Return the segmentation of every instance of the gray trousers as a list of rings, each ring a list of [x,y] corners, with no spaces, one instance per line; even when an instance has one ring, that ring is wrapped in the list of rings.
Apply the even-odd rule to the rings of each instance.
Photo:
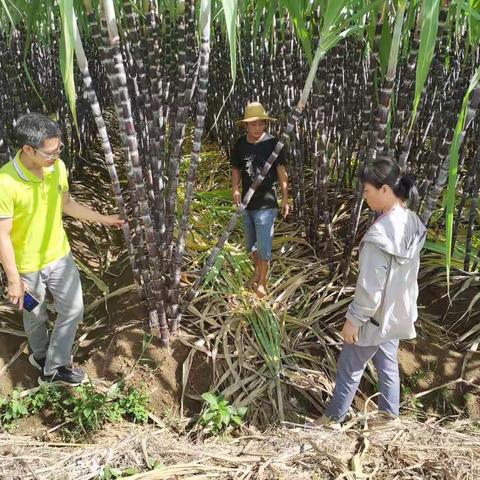
[[[324,413],[328,417],[335,421],[343,421],[351,405],[364,371],[369,360],[372,359],[378,374],[379,386],[378,409],[392,414],[396,416],[399,414],[400,386],[398,363],[398,350],[399,340],[395,339],[377,346],[360,346],[348,344],[344,344],[338,361],[337,368],[336,382],[332,398]]]
[[[23,311],[23,321],[30,348],[36,358],[46,358],[44,373],[51,376],[59,366],[71,365],[71,353],[78,325],[82,319],[84,310],[82,291],[79,273],[71,252],[64,257],[48,265],[40,271],[20,275],[29,288],[29,292],[41,303],[31,312]],[[58,315],[50,337],[49,338],[47,307],[45,299],[47,289],[51,292]]]

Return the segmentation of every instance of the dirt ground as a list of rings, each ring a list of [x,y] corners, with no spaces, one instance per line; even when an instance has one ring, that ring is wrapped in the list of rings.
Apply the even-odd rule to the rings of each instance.
[[[181,338],[175,338],[168,349],[161,348],[157,338],[153,338],[150,345],[140,325],[132,323],[116,333],[109,335],[102,344],[87,348],[80,347],[77,357],[79,363],[93,380],[100,379],[114,382],[126,377],[129,385],[145,389],[151,397],[151,411],[160,417],[180,414],[183,385],[183,365],[190,351]],[[464,405],[466,413],[472,418],[480,419],[480,396],[465,384],[459,383],[442,386],[459,379],[462,373],[465,380],[480,384],[480,354],[473,355],[451,351],[420,340],[402,343],[399,353],[403,390],[403,400],[407,399],[407,395],[423,392],[435,388],[439,388],[422,399],[422,405],[431,413],[438,411],[452,411],[452,405],[459,409]],[[24,344],[25,338],[2,335],[0,347],[0,395],[6,396],[15,388],[26,389],[36,387],[38,372],[29,364],[26,347],[5,372],[5,366]],[[201,404],[198,400],[200,395],[209,389],[212,376],[211,368],[203,354],[197,353],[185,386],[184,414],[189,416],[199,412]],[[31,417],[20,424],[18,433],[32,433],[48,423],[48,418]],[[361,408],[361,401],[356,405]]]
[[[480,385],[480,352],[466,352],[460,353],[427,342],[421,339],[415,341],[402,343],[399,352],[399,360],[403,386],[409,388],[413,393],[424,392],[435,388],[436,390],[421,399],[428,413],[443,412],[458,413],[463,405],[466,413],[471,419],[480,419],[480,392],[476,389],[463,382],[452,383],[461,378],[476,385]]]
[[[179,415],[183,403],[183,414],[190,415],[198,412],[201,408],[200,395],[208,390],[212,375],[209,365],[198,355],[190,370],[188,382],[183,386],[183,364],[189,355],[190,349],[182,343],[181,335],[173,338],[168,348],[161,348],[159,338],[146,336],[142,324],[137,321],[124,325],[120,324],[119,331],[100,336],[101,341],[90,343],[88,336],[84,339],[86,346],[79,345],[75,363],[85,369],[91,380],[105,380],[109,382],[115,382],[125,378],[127,384],[146,391],[150,399],[150,410],[161,417],[168,415]],[[16,336],[3,335],[0,344],[0,382],[0,396],[7,396],[15,389],[29,389],[37,386],[38,372],[28,361],[28,347],[24,346],[25,338]],[[44,424],[48,424],[48,418],[36,418],[32,417],[20,423],[18,433],[31,433]],[[22,352],[5,372],[6,364],[18,353],[21,348]],[[134,317],[131,309],[124,309],[124,315]]]

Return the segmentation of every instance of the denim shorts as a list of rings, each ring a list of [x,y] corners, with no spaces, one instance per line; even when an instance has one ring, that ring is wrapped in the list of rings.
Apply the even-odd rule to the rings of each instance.
[[[251,253],[256,251],[261,260],[267,261],[271,259],[272,243],[274,231],[274,223],[278,210],[277,208],[268,208],[270,209],[252,210],[245,210],[243,214],[244,232],[247,251]]]

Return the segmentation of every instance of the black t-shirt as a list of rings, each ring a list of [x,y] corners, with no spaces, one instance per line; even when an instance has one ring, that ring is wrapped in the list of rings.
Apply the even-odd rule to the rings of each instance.
[[[241,171],[242,181],[242,197],[245,195],[256,177],[260,172],[273,151],[278,141],[274,136],[266,133],[260,141],[254,144],[248,142],[245,134],[238,139],[233,149],[231,161],[231,166],[237,168]],[[262,183],[255,192],[247,206],[247,210],[258,210],[278,207],[275,191],[275,184],[278,179],[276,168],[280,165],[285,165],[285,160],[282,149],[279,155],[267,174]]]

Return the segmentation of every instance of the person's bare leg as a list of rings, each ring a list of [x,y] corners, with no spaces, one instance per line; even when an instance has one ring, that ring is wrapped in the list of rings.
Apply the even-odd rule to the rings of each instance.
[[[254,276],[252,280],[252,285],[254,285],[255,286],[258,282],[260,278],[260,264],[261,260],[257,252],[255,250],[252,255],[254,260],[255,270]]]
[[[255,291],[258,297],[261,298],[267,295],[266,285],[267,281],[267,277],[269,264],[269,260],[263,260],[259,258],[258,260],[259,272],[259,276],[257,284]]]
[[[256,251],[252,252],[252,259],[254,266],[254,274],[253,278],[249,280],[245,283],[245,287],[248,288],[256,288],[260,275],[259,266],[259,262],[260,260]]]

